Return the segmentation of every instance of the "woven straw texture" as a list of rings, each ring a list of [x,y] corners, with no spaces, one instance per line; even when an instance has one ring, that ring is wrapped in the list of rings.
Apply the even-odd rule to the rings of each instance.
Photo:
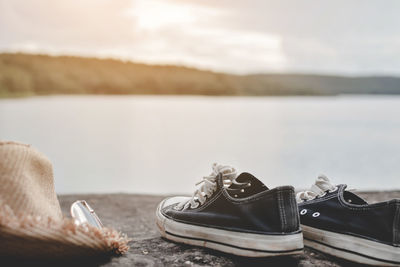
[[[128,238],[114,230],[107,228],[99,229],[86,225],[76,226],[72,219],[63,218],[58,200],[54,188],[52,164],[45,156],[30,146],[14,142],[0,142],[0,255],[13,256],[28,258],[60,258],[83,257],[101,254],[122,254],[128,250]]]

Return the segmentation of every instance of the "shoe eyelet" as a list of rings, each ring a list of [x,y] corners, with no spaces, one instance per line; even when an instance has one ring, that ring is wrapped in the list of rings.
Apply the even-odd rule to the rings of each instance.
[[[235,194],[234,197],[237,198],[238,196],[239,195]]]
[[[319,212],[315,212],[312,214],[313,215],[311,216],[315,218],[320,216],[320,213]]]
[[[305,209],[301,210],[300,214],[303,215],[304,215],[308,212],[306,211],[308,210]]]
[[[240,192],[242,192],[242,193],[246,191],[243,189],[241,189]]]
[[[251,186],[251,183],[248,183],[248,186]]]

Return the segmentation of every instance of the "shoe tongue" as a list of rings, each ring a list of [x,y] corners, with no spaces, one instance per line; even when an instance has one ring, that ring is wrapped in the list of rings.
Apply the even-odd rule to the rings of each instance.
[[[256,188],[261,187],[265,190],[269,189],[268,188],[268,187],[264,185],[261,181],[251,174],[246,172],[243,172],[235,179],[230,187],[231,188],[237,188],[244,184],[249,184],[249,183]]]

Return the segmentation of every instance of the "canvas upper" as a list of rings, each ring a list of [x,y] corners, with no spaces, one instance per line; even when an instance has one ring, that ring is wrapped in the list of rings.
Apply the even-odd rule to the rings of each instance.
[[[260,181],[252,175],[248,173],[242,173],[227,187],[221,172],[216,177],[216,185],[214,191],[205,199],[203,203],[196,199],[190,205],[190,197],[175,197],[169,198],[160,203],[160,210],[163,215],[168,218],[183,223],[222,229],[241,232],[265,234],[278,234],[296,233],[300,232],[298,210],[295,198],[294,188],[290,186],[285,186],[269,189]]]
[[[400,246],[400,199],[395,199],[373,204],[369,204],[360,197],[353,193],[346,190],[346,185],[342,184],[328,190],[322,190],[324,193],[318,192],[308,199],[300,199],[298,194],[300,218],[302,226],[303,225],[338,233],[351,235],[395,246]]]

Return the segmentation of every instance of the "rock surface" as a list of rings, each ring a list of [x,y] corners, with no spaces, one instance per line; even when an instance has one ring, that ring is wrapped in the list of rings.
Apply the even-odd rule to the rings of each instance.
[[[309,249],[305,249],[304,255],[273,258],[267,258],[255,259],[239,257],[226,254],[215,251],[170,242],[161,238],[155,224],[155,211],[157,204],[165,197],[161,196],[154,196],[123,194],[110,194],[108,195],[67,195],[59,197],[63,211],[69,216],[68,211],[70,204],[77,199],[84,199],[90,203],[105,225],[111,226],[127,234],[132,239],[129,252],[124,256],[113,258],[105,262],[99,263],[100,266],[251,266],[317,266],[321,267],[326,266],[356,266],[358,265],[330,257]],[[400,197],[400,192],[395,192],[363,192],[357,193],[371,203]]]
[[[48,266],[102,266],[106,267],[117,266],[305,266],[309,267],[314,266],[322,267],[329,266],[361,266],[356,264],[331,257],[306,248],[303,255],[271,258],[259,258],[254,259],[235,256],[211,250],[174,243],[161,238],[155,224],[155,212],[157,204],[166,196],[155,196],[124,194],[105,194],[101,195],[65,195],[59,196],[60,204],[65,215],[69,217],[69,206],[78,199],[84,199],[94,208],[104,225],[112,227],[127,234],[132,240],[130,244],[131,248],[126,255],[109,259],[92,259],[76,262],[53,263]],[[365,192],[357,193],[371,203],[400,197],[400,191],[393,191],[389,192]],[[16,263],[3,265],[6,266],[16,266]],[[34,266],[45,266],[42,262]],[[26,265],[32,266],[32,261]]]

